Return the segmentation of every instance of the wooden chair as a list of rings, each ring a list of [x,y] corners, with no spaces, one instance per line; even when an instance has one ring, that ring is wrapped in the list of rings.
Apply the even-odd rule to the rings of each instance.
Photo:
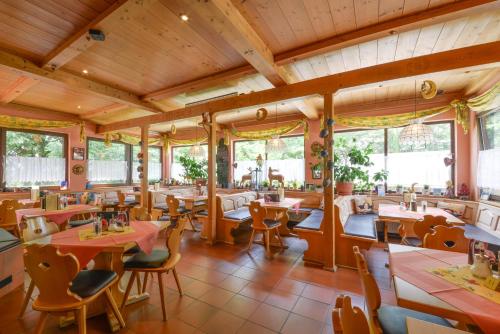
[[[129,207],[126,203],[125,201],[126,199],[126,195],[121,191],[117,191],[118,205],[117,203],[116,209],[119,211],[125,211],[129,209]]]
[[[159,220],[163,213],[162,210],[158,209],[151,209],[151,213],[150,211],[149,213],[146,207],[134,207],[129,210],[129,219],[131,220],[148,221],[155,221]]]
[[[353,250],[356,261],[358,272],[360,276],[368,314],[370,328],[373,333],[382,333],[386,334],[397,333],[406,333],[406,317],[411,317],[444,326],[449,327],[453,327],[445,319],[432,315],[412,310],[397,306],[393,306],[387,305],[381,306],[381,297],[378,285],[374,277],[369,271],[365,258],[357,246],[353,246]]]
[[[281,224],[280,220],[283,213],[278,214],[272,219],[266,219],[267,213],[267,209],[261,206],[260,202],[256,201],[252,201],[249,206],[249,210],[252,217],[252,232],[247,249],[247,252],[249,252],[253,243],[255,236],[256,231],[258,232],[262,232],[264,244],[266,249],[266,256],[271,258],[270,242],[271,244],[271,233],[275,234],[280,243],[281,248],[284,249],[284,245],[281,237],[279,233],[279,228]]]
[[[53,222],[47,222],[45,217],[42,216],[38,217],[33,217],[23,220],[23,225],[22,234],[24,242],[28,242],[59,232],[58,226]],[[24,298],[19,317],[23,316],[33,293],[35,285],[31,279],[28,289]]]
[[[17,224],[17,219],[15,211],[24,207],[16,200],[12,200],[6,199],[1,202],[0,207],[0,227],[12,233],[18,237],[20,237],[19,230]]]
[[[177,223],[171,230],[166,240],[166,249],[154,249],[150,255],[143,252],[139,252],[128,259],[124,262],[124,270],[133,272],[129,280],[121,306],[121,310],[124,308],[135,279],[139,277],[138,274],[142,272],[145,273],[142,291],[145,292],[147,283],[148,274],[158,274],[158,279],[161,301],[163,316],[163,320],[167,321],[165,299],[163,279],[162,275],[172,271],[178,288],[179,293],[182,297],[182,290],[178,276],[175,267],[181,258],[180,249],[181,240],[184,232],[185,221],[180,219],[176,221],[172,220]]]
[[[424,238],[427,233],[433,233],[434,227],[439,226],[448,226],[447,219],[446,217],[442,216],[425,215],[423,220],[416,222],[413,226],[414,233],[417,235],[417,238],[405,237],[405,241],[412,246],[419,247],[422,247]],[[404,230],[404,225],[401,225],[403,232]]]
[[[370,328],[365,315],[361,309],[357,307],[352,307],[351,300],[349,296],[340,295],[336,300],[335,308],[332,313],[332,319],[334,334],[370,334]]]
[[[193,222],[192,215],[192,211],[183,207],[180,206],[180,203],[178,199],[173,195],[167,195],[166,197],[166,201],[168,209],[168,214],[172,219],[187,218],[189,221],[193,230],[193,231],[197,232],[198,231],[195,226]]]
[[[110,287],[118,282],[119,277],[114,271],[100,270],[86,270],[80,271],[78,260],[71,254],[61,254],[54,246],[33,244],[26,247],[24,259],[27,270],[38,289],[40,293],[32,304],[33,309],[41,312],[35,331],[37,334],[42,332],[49,313],[59,314],[73,311],[77,320],[80,334],[86,333],[86,327],[87,305],[104,294],[111,308],[121,327],[125,327],[125,323],[112,295]]]
[[[465,237],[464,234],[465,230],[459,227],[436,226],[433,232],[425,235],[423,243],[424,247],[433,249],[466,253],[468,252],[470,240]]]

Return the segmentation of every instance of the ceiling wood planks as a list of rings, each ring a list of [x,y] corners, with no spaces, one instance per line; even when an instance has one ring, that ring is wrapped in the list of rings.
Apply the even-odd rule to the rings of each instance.
[[[316,94],[335,92],[340,89],[366,85],[380,82],[432,73],[489,64],[496,67],[500,61],[500,55],[497,51],[500,47],[500,42],[493,42],[484,44],[398,61],[328,76],[253,93],[219,100],[171,111],[167,113],[119,122],[110,125],[98,127],[98,132],[101,133],[135,127],[144,124],[151,124],[199,116],[206,112],[213,113],[222,111],[248,107],[288,100],[296,99]]]
[[[23,76],[19,76],[16,80],[9,85],[4,91],[0,91],[0,103],[8,103],[14,100],[39,82],[39,80],[29,77]]]

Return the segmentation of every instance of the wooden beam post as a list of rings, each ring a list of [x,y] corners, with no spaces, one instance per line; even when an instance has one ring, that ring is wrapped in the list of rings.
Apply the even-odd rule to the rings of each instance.
[[[208,241],[209,244],[214,244],[216,240],[216,159],[217,137],[217,130],[216,119],[215,115],[211,115],[211,120],[208,133],[208,181],[207,185],[208,191]]]
[[[333,94],[329,93],[324,95],[324,114],[323,127],[328,130],[328,134],[324,139],[324,146],[328,153],[328,157],[324,162],[324,180],[330,180],[329,184],[324,184],[324,216],[322,224],[323,226],[323,237],[325,257],[324,269],[332,271],[336,271],[335,260],[335,242],[334,197],[334,184],[333,169],[328,168],[328,160],[333,161],[333,124],[328,122],[329,119],[333,120],[334,116],[334,111]]]
[[[149,158],[148,153],[149,143],[148,138],[149,140],[149,125],[145,125],[141,127],[141,151],[143,155],[143,164],[142,162],[143,170],[143,177],[141,180],[141,207],[148,208],[148,193],[149,189],[148,176],[148,162]]]

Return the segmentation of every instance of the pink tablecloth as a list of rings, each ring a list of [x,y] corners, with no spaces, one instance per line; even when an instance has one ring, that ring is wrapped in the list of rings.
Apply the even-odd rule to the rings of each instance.
[[[79,230],[91,228],[91,224],[63,231],[44,238],[38,239],[32,242],[39,244],[50,244],[56,246],[63,253],[71,253],[79,260],[80,267],[84,267],[98,254],[106,247],[110,247],[121,246],[134,241],[144,252],[149,253],[151,252],[158,236],[160,228],[156,225],[149,222],[134,221],[129,224],[135,232],[124,234],[116,234],[99,238],[86,240],[80,240],[79,235]]]
[[[462,311],[475,321],[476,324],[482,329],[484,333],[497,333],[500,326],[500,305],[455,285],[426,271],[431,269],[455,265],[462,265],[467,263],[467,254],[435,250],[422,249],[414,251],[393,253],[390,254],[391,270],[393,274],[451,305]]]
[[[36,215],[44,216],[53,221],[57,224],[63,224],[74,215],[81,213],[89,212],[98,210],[99,209],[91,205],[79,204],[71,205],[66,208],[67,209],[59,210],[46,211],[40,208],[36,208],[22,209],[16,210],[16,215],[17,223],[20,224],[22,220],[23,216],[27,216]]]
[[[422,220],[425,215],[442,216],[446,217],[448,223],[459,224],[463,225],[464,222],[442,209],[435,207],[427,207],[426,212],[422,211],[422,207],[418,207],[416,212],[409,210],[401,210],[399,205],[387,204],[383,203],[379,205],[378,213],[380,218],[390,219],[417,220]]]

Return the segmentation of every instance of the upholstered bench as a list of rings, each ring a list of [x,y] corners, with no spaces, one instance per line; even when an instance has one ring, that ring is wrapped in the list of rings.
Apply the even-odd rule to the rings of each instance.
[[[293,228],[293,232],[297,234],[299,238],[307,241],[309,247],[304,251],[303,260],[306,262],[316,264],[321,264],[323,260],[322,255],[324,251],[323,247],[323,232],[321,228],[324,213],[323,210],[315,209],[310,212],[309,216],[299,223]]]
[[[257,198],[257,194],[254,192],[245,192],[228,195],[218,196],[216,198],[216,206],[217,210],[216,214],[217,234],[217,239],[229,244],[235,244],[235,237],[237,234],[237,230],[241,229],[245,225],[249,225],[252,219],[248,208],[246,205]]]
[[[4,229],[0,228],[0,298],[23,284],[24,280],[23,248],[22,248],[20,239],[16,237]]]
[[[344,226],[344,233],[348,235],[373,239],[377,239],[376,223],[375,223],[378,218],[377,214],[350,214]]]

